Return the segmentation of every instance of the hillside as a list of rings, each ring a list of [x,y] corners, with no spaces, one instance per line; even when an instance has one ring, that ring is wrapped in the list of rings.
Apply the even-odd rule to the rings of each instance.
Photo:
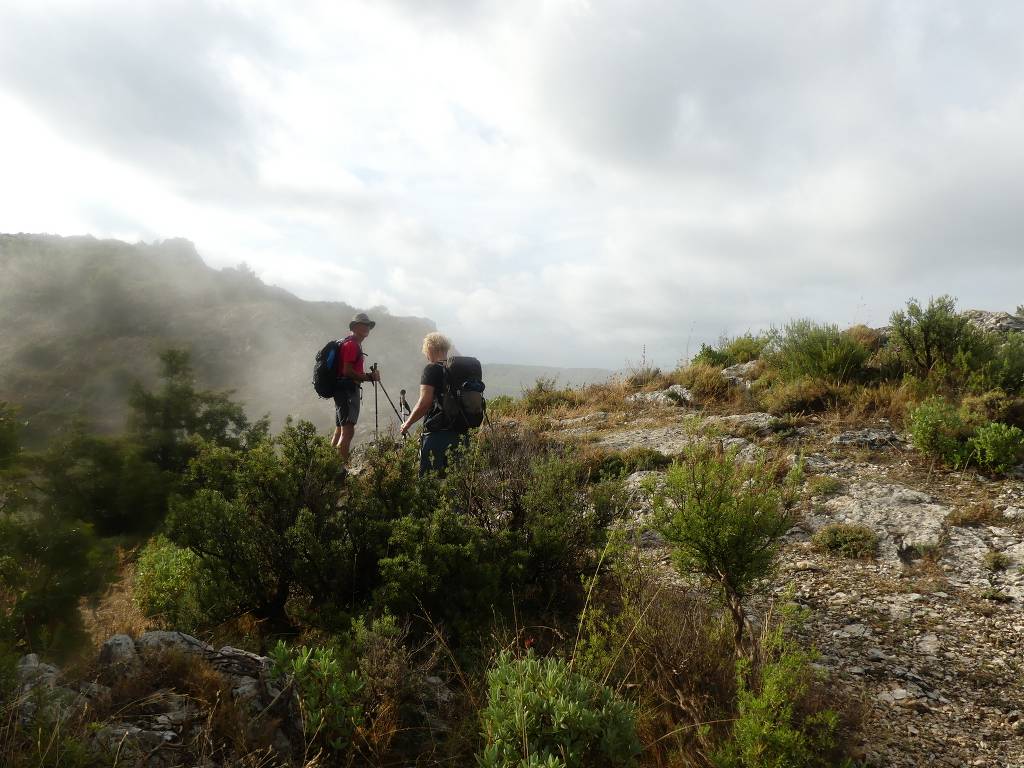
[[[25,440],[35,444],[79,416],[103,432],[120,431],[126,414],[125,398],[134,379],[151,385],[157,372],[157,353],[170,346],[190,347],[201,387],[235,390],[252,418],[270,412],[276,428],[287,415],[311,420],[325,429],[331,426],[330,406],[316,397],[309,384],[313,354],[330,336],[347,334],[347,322],[357,309],[341,302],[309,302],[263,282],[244,268],[216,270],[206,266],[191,243],[182,239],[132,245],[117,241],[41,235],[0,235],[0,400],[16,403],[26,424]],[[415,392],[422,364],[420,348],[423,335],[436,327],[425,318],[392,316],[380,307],[369,310],[379,322],[365,346],[370,361],[380,362],[385,388],[396,399],[401,388]],[[541,374],[566,382],[583,380],[574,373],[564,377],[559,370],[488,366],[494,394],[517,393]],[[394,419],[382,394],[379,399],[382,426]],[[372,405],[360,425],[363,435],[373,428]]]

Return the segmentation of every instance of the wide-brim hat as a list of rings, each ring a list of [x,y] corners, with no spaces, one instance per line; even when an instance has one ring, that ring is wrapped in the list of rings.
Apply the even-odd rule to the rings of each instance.
[[[356,324],[365,324],[371,329],[375,328],[376,322],[372,321],[366,313],[357,313],[352,319],[349,324],[349,330],[352,330]]]

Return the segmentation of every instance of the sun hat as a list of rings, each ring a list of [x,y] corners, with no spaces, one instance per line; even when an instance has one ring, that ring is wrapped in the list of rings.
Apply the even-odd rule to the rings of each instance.
[[[349,330],[353,330],[353,327],[357,324],[363,324],[368,325],[370,329],[374,328],[376,324],[374,321],[370,320],[369,316],[365,313],[357,313],[352,319],[349,324]]]

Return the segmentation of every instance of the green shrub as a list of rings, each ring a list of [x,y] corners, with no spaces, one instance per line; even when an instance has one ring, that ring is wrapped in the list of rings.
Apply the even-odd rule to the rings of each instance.
[[[188,632],[194,631],[203,618],[200,606],[200,585],[203,578],[201,560],[191,549],[179,547],[161,534],[150,540],[140,554],[136,565],[133,596],[136,604],[145,616],[156,618],[166,627]]]
[[[810,479],[807,484],[807,489],[810,496],[821,496],[828,497],[836,495],[842,492],[844,488],[844,483],[837,478],[827,475],[819,475]]]
[[[962,466],[970,455],[967,443],[971,432],[958,410],[941,397],[933,396],[912,409],[909,415],[909,427],[913,445],[923,453],[952,466]]]
[[[333,649],[324,647],[308,648],[304,646],[290,648],[281,640],[270,651],[272,677],[279,679],[292,678],[301,705],[300,710],[305,739],[309,745],[322,747],[330,754],[339,757],[351,752],[356,731],[363,721],[363,710],[357,699],[363,687],[363,681],[356,671],[345,672]]]
[[[17,413],[14,407],[0,400],[0,471],[9,467],[16,461],[20,448],[20,425],[17,419]]]
[[[812,543],[817,550],[853,559],[872,558],[877,554],[878,546],[878,537],[868,526],[834,523],[822,527],[812,538]]]
[[[894,312],[891,317],[892,343],[909,372],[922,379],[935,376],[949,386],[962,386],[971,376],[984,378],[983,371],[993,358],[992,340],[969,322],[967,318],[957,312],[955,299],[949,296],[929,299],[928,305],[924,307],[915,299],[909,299],[906,310]]]
[[[679,462],[668,469],[664,490],[654,498],[656,518],[661,533],[673,546],[676,565],[683,572],[697,572],[718,583],[722,590],[735,623],[735,641],[738,649],[742,641],[745,617],[742,601],[759,581],[771,573],[780,539],[792,527],[793,518],[783,506],[783,490],[771,469],[761,461],[750,466],[736,460],[735,452],[722,454],[707,442],[690,447]]]
[[[774,350],[769,356],[769,363],[789,381],[806,377],[840,383],[861,379],[864,374],[864,366],[869,356],[869,350],[857,342],[852,335],[842,332],[836,325],[820,324],[805,319],[793,321],[786,325]]]
[[[515,407],[515,399],[508,395],[498,395],[487,399],[486,407],[488,414],[496,417],[505,415],[513,411]]]
[[[547,413],[559,407],[574,407],[580,404],[580,398],[573,390],[566,388],[558,388],[555,380],[551,378],[538,378],[532,388],[524,390],[521,399],[521,405],[527,414],[540,414]]]
[[[731,739],[712,755],[712,763],[718,768],[828,768],[839,765],[852,765],[844,758],[842,740],[843,727],[839,714],[814,700],[821,683],[812,664],[816,656],[785,637],[783,625],[777,625],[767,633],[762,648],[763,661],[759,669],[744,659],[737,664],[737,718],[732,727]]]
[[[994,422],[978,428],[970,440],[971,456],[981,466],[994,472],[1005,473],[1024,460],[1024,431],[1015,426]]]
[[[840,389],[825,380],[805,377],[791,381],[777,382],[766,390],[759,391],[758,396],[765,410],[775,415],[816,413],[824,411],[842,402],[844,395]]]
[[[592,451],[583,457],[585,472],[592,482],[607,477],[615,477],[640,471],[647,471],[663,469],[671,463],[672,459],[656,450],[642,446],[635,446],[624,451]]]
[[[1024,333],[1011,333],[997,345],[994,366],[994,376],[1000,385],[1006,392],[1014,394],[1024,394]]]
[[[625,382],[628,387],[632,389],[640,389],[656,382],[661,376],[661,370],[659,368],[643,364],[641,366],[631,369],[626,377]]]
[[[720,368],[706,363],[695,363],[677,371],[672,375],[680,384],[689,389],[699,402],[711,402],[724,399],[730,392],[730,384],[722,375]]]
[[[983,564],[986,569],[993,572],[1001,572],[1006,570],[1012,563],[1012,559],[1004,553],[999,551],[991,550],[983,557]]]
[[[705,343],[701,345],[700,350],[694,355],[690,361],[690,365],[702,365],[716,367],[720,369],[733,364],[729,355],[725,352],[709,345]]]
[[[517,660],[505,652],[488,673],[488,702],[481,715],[485,745],[477,758],[481,768],[614,768],[633,765],[640,750],[635,723],[635,708],[610,689],[573,671],[566,662],[555,658],[538,658],[531,653]]]

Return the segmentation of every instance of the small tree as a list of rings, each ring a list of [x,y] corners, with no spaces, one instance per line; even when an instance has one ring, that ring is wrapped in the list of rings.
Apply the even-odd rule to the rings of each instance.
[[[674,558],[680,572],[700,574],[719,584],[735,625],[734,639],[738,653],[742,646],[745,618],[742,601],[772,570],[780,538],[792,527],[793,519],[783,503],[783,489],[767,466],[761,462],[750,465],[739,463],[734,452],[723,452],[703,441],[689,449],[682,459],[668,470],[664,489],[655,496],[655,511],[661,532],[674,546]]]
[[[945,295],[930,299],[925,308],[914,298],[909,300],[905,311],[894,312],[890,319],[893,341],[898,348],[901,359],[910,371],[922,379],[938,370],[948,375],[957,368],[967,373],[977,370],[992,357],[992,351],[985,334],[970,323],[969,319],[956,311],[956,302],[953,297]]]
[[[133,438],[141,445],[145,457],[154,462],[162,469],[181,473],[196,452],[190,438],[196,437],[230,448],[241,449],[259,442],[267,436],[270,421],[265,417],[251,424],[241,404],[230,399],[233,393],[196,389],[189,351],[181,349],[168,349],[160,355],[162,384],[159,391],[153,392],[135,384],[129,402],[133,410],[131,425]]]

